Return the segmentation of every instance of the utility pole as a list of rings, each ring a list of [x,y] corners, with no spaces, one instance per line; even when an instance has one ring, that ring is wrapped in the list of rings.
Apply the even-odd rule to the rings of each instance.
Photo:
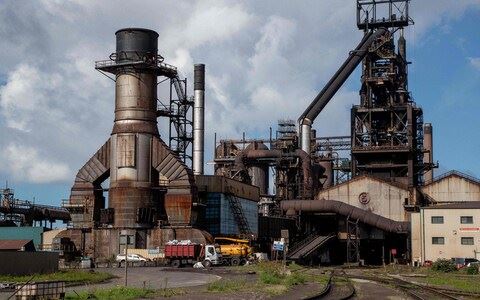
[[[128,251],[129,237],[127,234],[125,237],[126,242],[125,245],[125,283],[125,287],[127,287],[128,269]]]

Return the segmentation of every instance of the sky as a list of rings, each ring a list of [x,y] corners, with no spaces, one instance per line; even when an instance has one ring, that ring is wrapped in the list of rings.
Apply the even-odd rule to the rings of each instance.
[[[145,27],[159,32],[159,51],[167,63],[177,66],[181,74],[192,82],[193,63],[206,63],[206,161],[212,160],[215,131],[218,138],[240,138],[243,131],[248,138],[267,137],[269,127],[275,128],[278,119],[297,119],[362,37],[362,32],[356,28],[355,0],[277,1],[142,1],[141,6],[138,1],[54,0],[1,0],[0,9],[0,187],[6,182],[14,189],[18,198],[56,205],[68,197],[76,172],[109,137],[113,125],[114,83],[94,69],[94,61],[108,59],[115,47],[115,30],[126,27]],[[453,169],[480,177],[480,165],[477,160],[480,149],[480,117],[480,0],[412,0],[410,14],[416,24],[406,29],[408,58],[412,63],[409,67],[409,88],[416,102],[424,111],[424,121],[434,123],[434,158],[441,165],[436,174]],[[359,103],[360,76],[358,68],[313,124],[319,136],[349,134],[351,105]],[[168,139],[167,121],[158,122],[162,138]],[[166,86],[160,86],[159,96],[165,95]]]

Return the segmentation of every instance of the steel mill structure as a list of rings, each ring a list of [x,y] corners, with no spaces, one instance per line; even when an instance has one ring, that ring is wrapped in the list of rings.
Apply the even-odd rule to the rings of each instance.
[[[411,216],[426,207],[440,203],[460,201],[444,181],[453,179],[464,193],[458,195],[475,195],[480,182],[462,175],[452,178],[433,178],[433,169],[438,165],[433,158],[433,124],[423,122],[423,111],[416,104],[408,89],[407,42],[404,35],[404,28],[414,23],[409,15],[409,0],[357,0],[357,26],[365,34],[336,72],[301,115],[292,120],[279,120],[277,128],[264,138],[215,139],[213,175],[204,175],[205,113],[207,98],[204,64],[195,64],[193,79],[193,96],[189,96],[187,79],[181,78],[176,68],[165,63],[163,57],[158,54],[158,35],[155,31],[137,28],[127,28],[116,31],[116,50],[107,60],[96,62],[95,68],[115,81],[115,119],[110,137],[77,173],[69,199],[63,203],[72,218],[68,230],[62,231],[55,240],[61,244],[74,244],[76,251],[100,261],[122,252],[125,245],[124,235],[129,235],[132,248],[161,249],[167,241],[185,239],[204,244],[212,241],[214,236],[234,236],[252,239],[262,251],[270,252],[273,241],[281,238],[282,229],[289,232],[288,259],[310,263],[327,263],[360,262],[376,264],[411,260]],[[351,108],[351,133],[346,136],[325,136],[321,124],[315,124],[315,120],[358,66],[362,67],[358,104]],[[157,120],[160,116],[169,119],[168,144],[160,138]],[[157,85],[162,82],[169,82],[169,100],[161,102],[157,95]]]

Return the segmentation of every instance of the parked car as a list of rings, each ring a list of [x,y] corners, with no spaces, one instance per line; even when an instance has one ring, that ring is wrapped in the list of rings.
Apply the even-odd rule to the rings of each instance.
[[[456,265],[458,269],[460,269],[464,267],[468,267],[472,265],[473,264],[479,264],[479,260],[474,258],[452,258],[452,262]]]
[[[130,262],[146,262],[147,260],[147,259],[139,255],[135,254],[128,254],[127,261]],[[118,254],[116,257],[116,261],[119,262],[125,262],[125,254]]]
[[[472,265],[476,265],[477,265],[477,267],[480,262],[478,259],[472,258],[466,258],[465,261],[465,266],[470,267]]]

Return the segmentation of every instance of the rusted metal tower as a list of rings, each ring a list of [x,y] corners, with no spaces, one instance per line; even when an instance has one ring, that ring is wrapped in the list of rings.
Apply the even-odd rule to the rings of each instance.
[[[400,183],[410,187],[414,187],[422,184],[425,166],[423,162],[423,113],[421,108],[417,107],[408,90],[408,63],[406,53],[406,43],[403,33],[403,28],[413,23],[408,14],[408,8],[409,0],[374,1],[357,0],[357,27],[367,32],[388,28],[388,34],[382,35],[369,47],[368,52],[363,61],[362,70],[360,97],[360,104],[353,107],[351,111],[352,161],[352,176],[367,174]],[[400,36],[395,44],[395,34]]]

